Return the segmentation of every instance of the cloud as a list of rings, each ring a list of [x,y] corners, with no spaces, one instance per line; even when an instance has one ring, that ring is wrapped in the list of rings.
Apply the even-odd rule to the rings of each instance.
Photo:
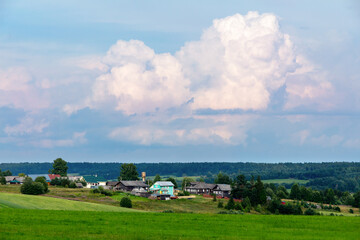
[[[87,69],[96,69],[105,72],[98,77],[93,85],[92,95],[80,103],[76,104],[68,104],[62,109],[69,114],[86,107],[95,108],[111,107],[128,115],[162,111],[181,106],[191,101],[190,107],[195,110],[200,109],[226,110],[231,109],[254,110],[264,110],[268,107],[272,94],[286,85],[287,102],[284,106],[288,109],[315,102],[322,107],[321,103],[326,101],[329,94],[334,91],[332,85],[321,76],[321,70],[315,69],[313,65],[302,56],[296,52],[289,35],[282,33],[276,16],[272,14],[260,14],[256,12],[250,12],[246,15],[237,14],[224,18],[214,20],[212,26],[205,30],[199,41],[188,42],[177,52],[173,55],[167,53],[157,54],[142,42],[137,40],[124,41],[120,40],[110,48],[106,55],[100,61],[93,57],[94,62],[88,60],[82,63]]]
[[[260,15],[256,12],[250,12],[244,16],[238,14],[221,19],[214,20],[212,26],[204,31],[200,41],[186,43],[176,55],[184,67],[185,76],[192,79],[191,87],[194,94],[194,108],[229,109],[251,109],[256,110],[265,109],[269,104],[271,92],[284,85],[288,73],[294,72],[296,68],[295,55],[292,43],[289,36],[280,31],[277,17],[272,14],[266,14]]]
[[[49,104],[36,87],[29,72],[23,68],[15,67],[4,70],[0,70],[0,106],[6,106],[10,107],[23,109],[28,110],[33,110],[47,108]]]
[[[77,145],[85,144],[87,142],[86,133],[87,132],[75,132],[72,137],[73,138],[67,139],[60,139],[56,140],[50,139],[44,139],[36,141],[32,141],[31,144],[32,145],[38,147],[45,148],[64,147],[71,147]]]
[[[9,135],[24,135],[34,133],[40,133],[44,130],[43,129],[49,126],[49,122],[45,121],[45,119],[38,121],[28,116],[20,120],[22,121],[18,124],[13,126],[7,126],[4,128],[4,132]]]

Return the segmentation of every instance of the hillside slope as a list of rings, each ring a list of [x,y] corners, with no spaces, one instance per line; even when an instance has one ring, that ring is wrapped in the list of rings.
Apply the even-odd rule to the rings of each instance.
[[[4,193],[0,193],[0,209],[5,208],[28,209],[33,209],[56,210],[63,210],[86,211],[95,211],[118,212],[136,212],[137,210],[130,209],[113,206],[84,202],[68,200],[49,197],[41,196],[24,195],[20,194]]]

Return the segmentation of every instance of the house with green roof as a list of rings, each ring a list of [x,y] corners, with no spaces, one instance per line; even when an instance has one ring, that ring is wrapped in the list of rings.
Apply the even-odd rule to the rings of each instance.
[[[172,182],[168,181],[157,181],[150,187],[150,191],[153,191],[155,195],[167,195],[174,196],[174,185]]]
[[[87,176],[83,176],[83,177],[86,182],[87,183],[86,188],[98,188],[100,186],[106,186],[106,179],[102,177],[98,177],[97,175],[89,175]]]

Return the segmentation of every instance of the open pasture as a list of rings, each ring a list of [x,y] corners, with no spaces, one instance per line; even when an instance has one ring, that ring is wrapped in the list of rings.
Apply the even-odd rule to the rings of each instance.
[[[295,216],[273,215],[231,215],[209,214],[186,214],[164,213],[136,213],[124,212],[120,213],[110,212],[89,212],[38,210],[14,209],[1,209],[0,214],[0,239],[128,239],[333,239],[360,239],[359,219],[355,217],[317,216]]]
[[[100,211],[121,212],[138,211],[136,210],[101,204],[92,203],[76,201],[69,200],[50,197],[18,194],[6,193],[0,193],[0,210],[2,211],[7,208],[24,209],[35,209],[58,210],[63,210],[86,211]]]

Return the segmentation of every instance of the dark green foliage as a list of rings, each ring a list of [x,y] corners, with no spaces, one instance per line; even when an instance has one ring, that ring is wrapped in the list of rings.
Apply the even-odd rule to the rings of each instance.
[[[244,209],[241,203],[238,202],[235,204],[235,208],[233,209],[237,210],[244,211]]]
[[[177,189],[178,187],[177,183],[175,179],[171,177],[170,177],[165,180],[168,181],[169,181],[173,183],[174,185],[174,189]]]
[[[287,203],[285,205],[281,203],[281,201],[276,199],[271,201],[268,207],[268,210],[273,213],[285,214],[292,215],[301,215],[302,213],[302,211],[300,205],[297,204]],[[276,211],[277,210],[279,211]]]
[[[97,188],[95,188],[90,191],[95,194],[101,193],[99,189]]]
[[[8,176],[12,176],[12,172],[9,170],[5,170],[7,171],[2,172],[0,168],[0,176],[5,176],[3,177]]]
[[[61,186],[61,179],[57,178],[55,178],[50,181],[50,185],[55,186]]]
[[[290,199],[301,200],[301,194],[300,189],[298,184],[294,184],[291,189],[290,195]]]
[[[304,215],[316,215],[316,213],[313,209],[309,208],[304,212]]]
[[[0,177],[0,183],[1,185],[5,185],[6,184],[6,180],[5,177],[1,176]]]
[[[120,202],[120,205],[121,207],[132,208],[132,204],[131,199],[127,197],[123,197]]]
[[[194,179],[188,177],[184,177],[182,183],[181,188],[182,186],[183,191],[185,189],[185,185],[188,186],[190,185],[190,182],[194,182]]]
[[[61,158],[56,158],[58,159],[54,160],[53,167],[53,169],[49,171],[53,174],[58,174],[62,176],[67,176],[67,171],[68,169],[67,162]]]
[[[38,177],[35,179],[35,182],[39,182],[39,183],[43,184],[44,188],[44,191],[45,193],[48,192],[48,183],[46,182],[46,178],[42,176]]]
[[[228,175],[221,172],[219,172],[215,179],[214,183],[217,184],[230,184],[232,183],[231,179]]]
[[[161,176],[158,174],[157,173],[153,180],[153,183],[156,183],[157,181],[161,181]]]
[[[337,206],[333,208],[335,211],[341,212],[340,208]]]
[[[117,178],[120,180],[139,180],[139,174],[138,174],[136,166],[132,163],[126,164],[127,163],[123,163],[121,166],[120,171],[120,176]]]
[[[39,182],[33,182],[31,178],[26,178],[24,182],[21,186],[20,190],[22,194],[37,195],[46,193],[45,192],[45,190],[43,184]]]
[[[223,208],[224,206],[223,207],[223,202],[221,201],[219,201],[217,207],[219,208]]]
[[[353,214],[354,213],[353,209],[349,209],[349,213]]]
[[[235,207],[235,203],[233,197],[231,197],[227,204],[226,203],[225,209],[230,210],[234,209]]]
[[[69,188],[77,188],[76,183],[72,181],[71,183],[70,181]]]
[[[215,193],[214,195],[213,193],[213,201],[216,202],[217,200]]]
[[[353,206],[354,207],[360,208],[360,191],[356,192],[358,193],[355,193],[353,197],[354,197],[354,201]]]
[[[66,178],[64,178],[60,180],[60,185],[63,187],[68,187],[70,184],[70,180]]]

